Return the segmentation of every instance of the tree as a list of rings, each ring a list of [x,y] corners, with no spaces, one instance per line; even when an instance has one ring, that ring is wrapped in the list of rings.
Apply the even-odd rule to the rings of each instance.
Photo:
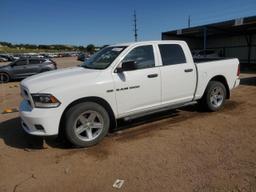
[[[86,48],[87,52],[90,52],[88,53],[93,54],[95,51],[95,46],[93,44],[89,44]]]
[[[79,46],[75,48],[78,49],[78,50],[83,52],[87,50],[86,49],[84,46]]]

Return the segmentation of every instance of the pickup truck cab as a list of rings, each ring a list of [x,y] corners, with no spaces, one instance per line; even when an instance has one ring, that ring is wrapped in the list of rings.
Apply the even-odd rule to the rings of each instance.
[[[79,67],[68,68],[44,73],[27,78],[21,82],[21,92],[24,98],[20,106],[20,114],[24,130],[30,134],[42,136],[56,135],[63,131],[70,142],[77,146],[90,146],[96,144],[108,133],[109,129],[116,125],[116,119],[123,118],[132,118],[154,112],[160,110],[179,107],[190,104],[194,104],[198,102],[210,111],[217,111],[223,106],[225,99],[229,99],[231,90],[239,85],[239,63],[238,59],[229,59],[198,63],[194,63],[191,53],[187,44],[183,41],[149,41],[114,45],[104,48],[87,60]]]

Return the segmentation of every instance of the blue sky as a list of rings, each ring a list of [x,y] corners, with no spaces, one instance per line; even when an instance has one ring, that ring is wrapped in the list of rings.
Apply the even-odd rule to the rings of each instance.
[[[231,19],[240,17],[256,15],[256,0],[193,0],[156,0],[100,0],[96,1],[78,0],[0,0],[0,41],[7,41],[13,43],[52,44],[62,44],[85,45],[92,43],[98,45],[110,44],[122,42],[128,42],[133,41],[132,22],[132,18],[133,10],[136,9],[138,20],[138,40],[156,40],[161,39],[161,32],[187,27],[187,19],[190,14],[191,18],[191,26],[199,25]]]

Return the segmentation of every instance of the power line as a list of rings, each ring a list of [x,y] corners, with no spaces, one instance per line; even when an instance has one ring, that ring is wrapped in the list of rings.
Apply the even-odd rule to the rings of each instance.
[[[134,23],[134,39],[136,43],[138,39],[138,35],[137,31],[138,33],[137,24],[137,19],[136,10],[134,10],[134,16],[133,14],[134,21],[133,19]]]

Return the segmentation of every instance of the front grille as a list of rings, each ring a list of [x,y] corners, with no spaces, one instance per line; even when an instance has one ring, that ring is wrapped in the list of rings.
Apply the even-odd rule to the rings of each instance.
[[[33,107],[33,101],[28,89],[22,86],[21,87],[21,93],[22,97],[26,100],[31,107]]]
[[[21,86],[21,94],[24,99],[29,99],[29,95],[28,92],[25,87]]]
[[[29,128],[23,120],[22,123],[23,128],[26,128],[24,129],[29,130]]]
[[[26,97],[28,97],[28,93],[25,89],[24,92],[24,93]]]

